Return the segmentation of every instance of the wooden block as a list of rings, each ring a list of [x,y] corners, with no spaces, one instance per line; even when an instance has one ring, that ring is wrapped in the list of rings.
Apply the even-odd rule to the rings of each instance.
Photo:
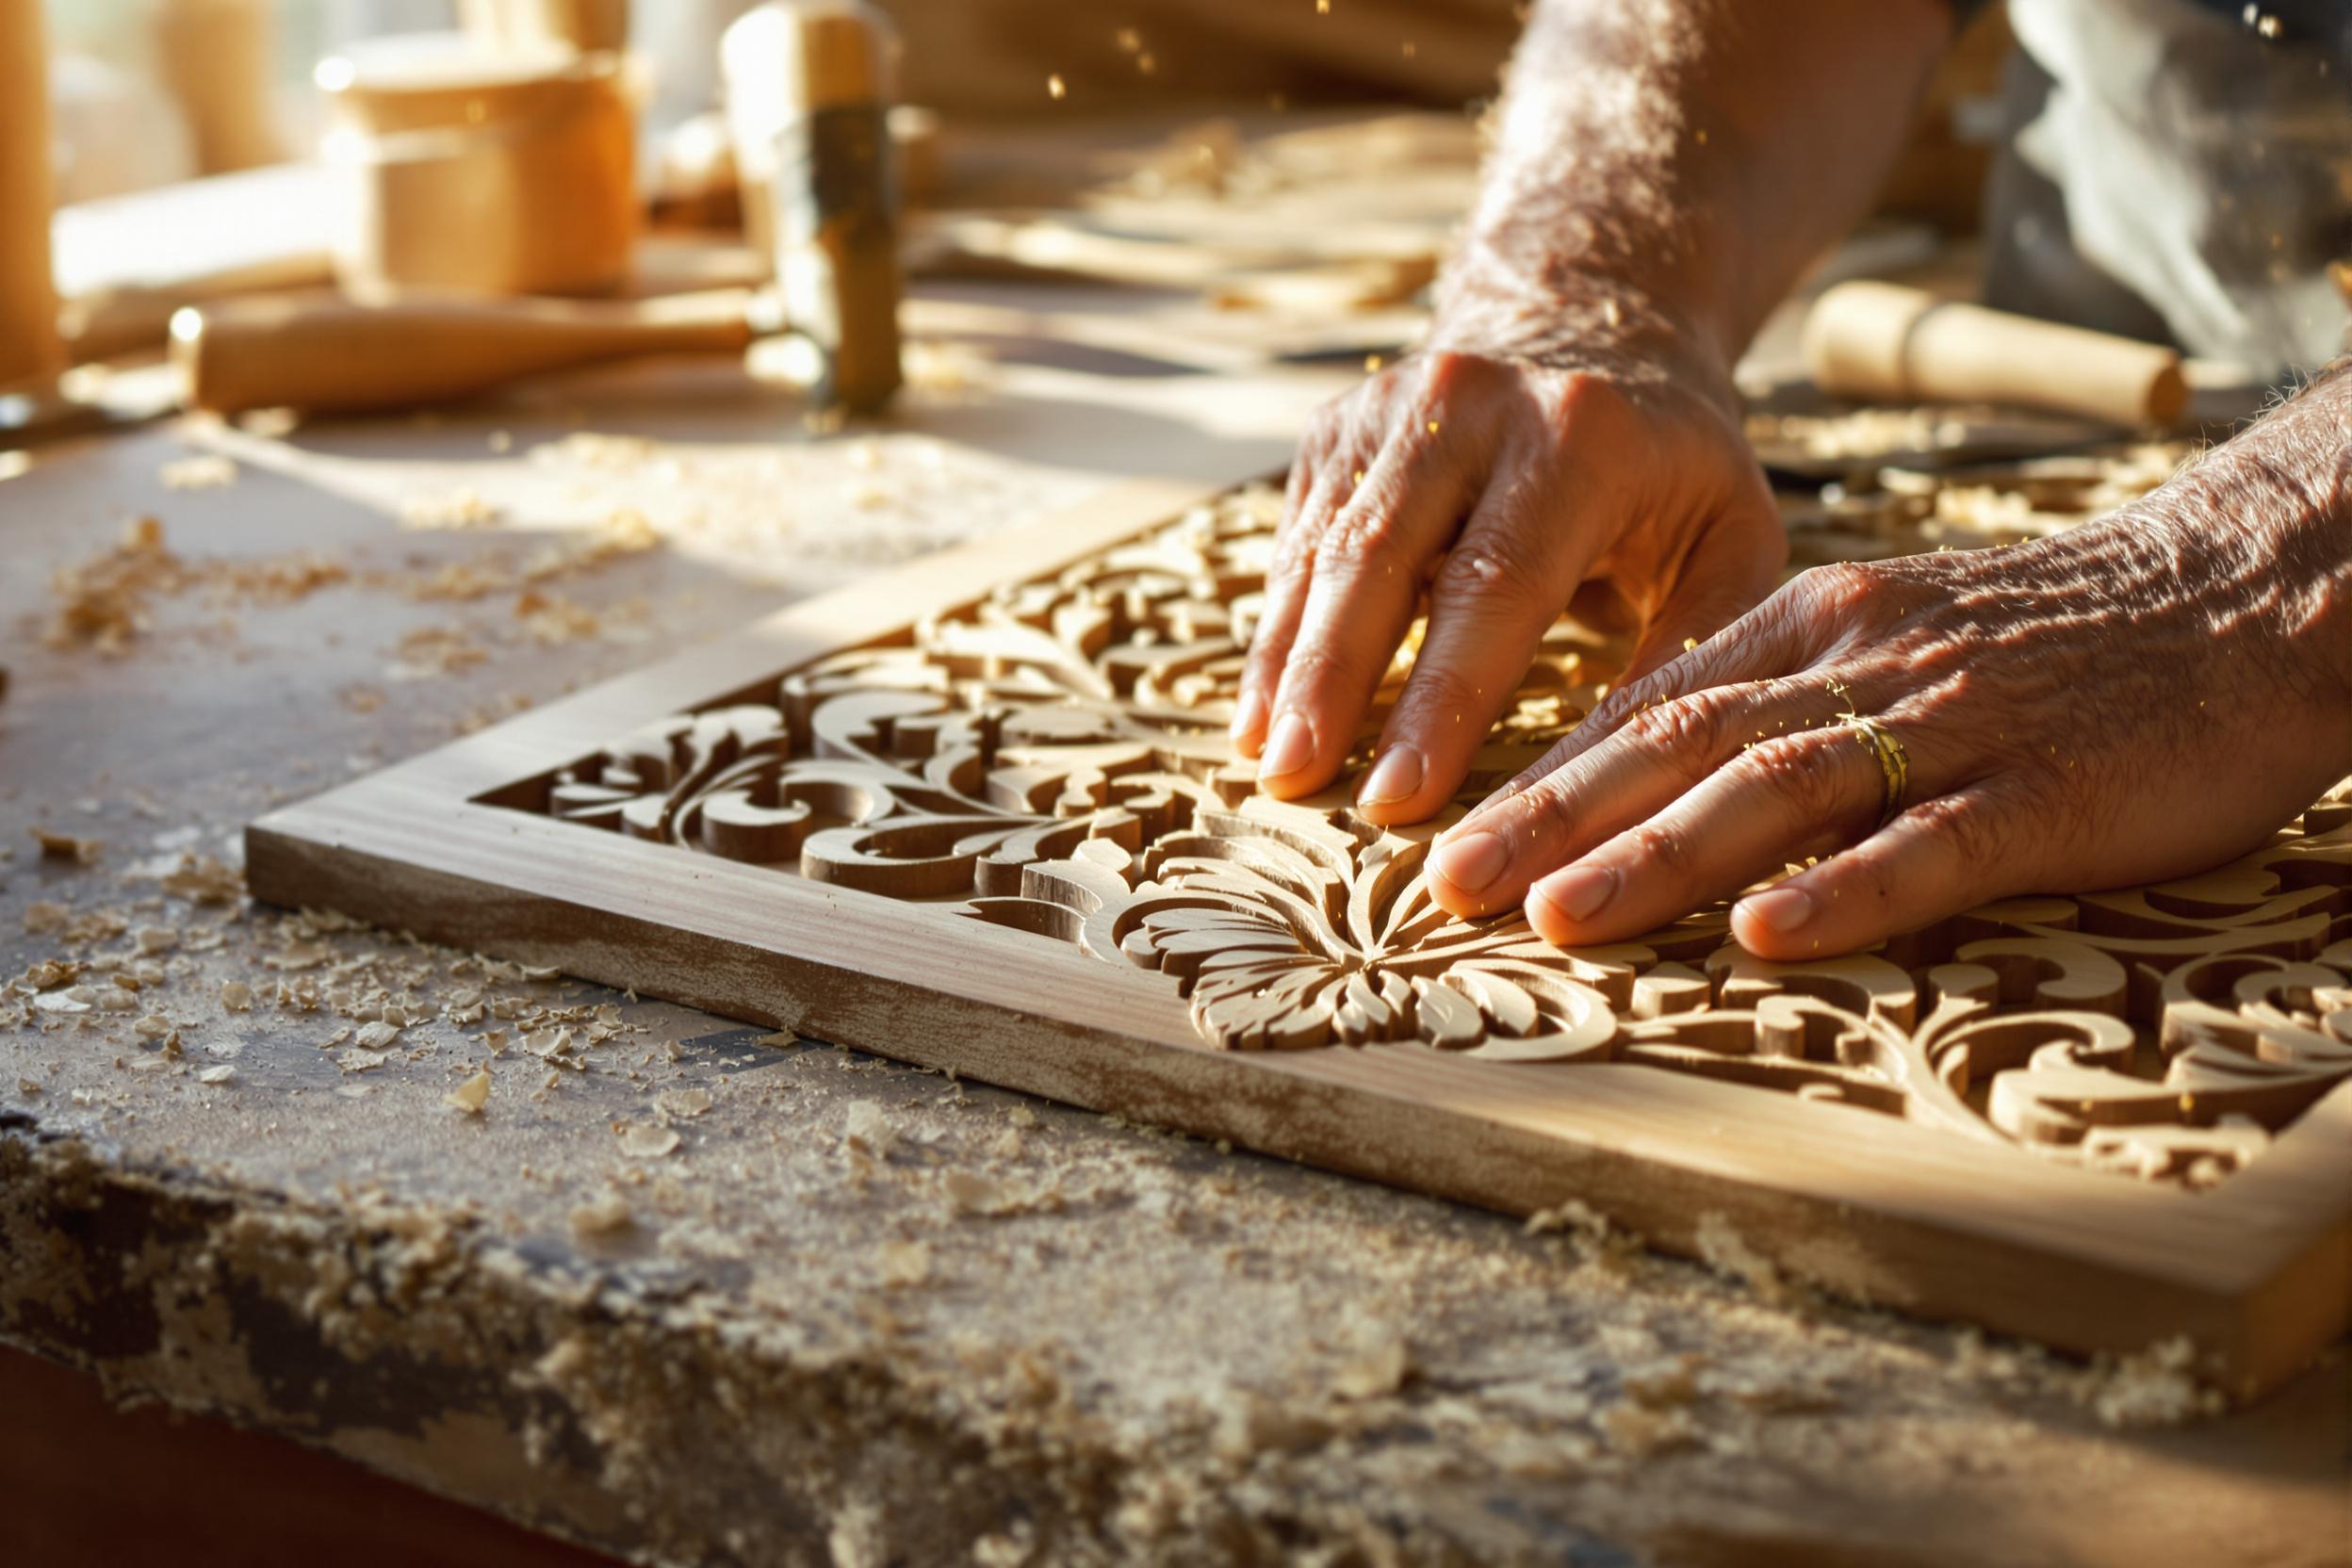
[[[853,588],[264,819],[248,831],[250,885],[270,902],[331,907],[398,928],[1043,1095],[1517,1214],[1578,1200],[1667,1249],[1700,1252],[1726,1231],[1777,1266],[1853,1297],[2093,1350],[2134,1351],[2184,1335],[2203,1374],[2245,1396],[2289,1376],[2352,1318],[2352,834],[2339,791],[2258,856],[2164,890],[1992,905],[1877,955],[1772,966],[1730,947],[1721,907],[1612,949],[1554,950],[1515,917],[1465,924],[1429,901],[1420,866],[1436,824],[1385,832],[1353,814],[1345,787],[1310,802],[1260,798],[1222,737],[1280,503],[1264,488],[1214,498],[1159,482]],[[1469,801],[1549,746],[1615,672],[1606,645],[1565,624],[1546,642],[1463,792]]]

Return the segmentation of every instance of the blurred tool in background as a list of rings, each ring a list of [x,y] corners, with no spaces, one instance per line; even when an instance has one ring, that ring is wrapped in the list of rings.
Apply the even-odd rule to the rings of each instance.
[[[282,161],[289,153],[272,114],[276,7],[272,0],[155,0],[151,25],[156,70],[163,84],[178,105],[190,137],[198,172],[214,175]]]
[[[623,0],[466,0],[468,31],[368,39],[324,60],[316,76],[333,117],[323,148],[325,178],[291,166],[185,186],[143,199],[116,221],[91,211],[59,231],[111,253],[94,268],[122,279],[71,302],[75,346],[88,355],[160,345],[167,318],[178,381],[167,401],[149,391],[96,408],[53,395],[63,360],[51,268],[41,4],[0,0],[0,384],[32,378],[42,397],[12,403],[7,425],[58,431],[168,411],[168,400],[223,413],[281,406],[314,412],[378,410],[451,400],[529,374],[648,353],[743,353],[754,338],[784,331],[807,342],[800,376],[817,411],[867,414],[885,407],[900,384],[898,212],[889,122],[899,41],[883,14],[854,0],[775,0],[743,17],[726,42],[729,137],[711,163],[741,182],[733,206],[751,220],[760,287],[598,303],[554,297],[643,292],[634,113],[643,76],[620,49],[629,22]],[[250,87],[260,0],[163,0],[174,26],[220,31],[188,41],[190,59],[223,58]],[[258,150],[269,122],[214,114],[208,145]],[[155,228],[178,201],[192,246]],[[159,252],[159,276],[141,274],[139,257]]]
[[[888,115],[894,90],[900,41],[885,15],[860,0],[772,0],[731,25],[721,45],[727,106],[741,186],[746,238],[756,251],[773,257],[787,320],[816,346],[822,361],[821,400],[855,411],[871,411],[889,401],[900,385],[898,224]]]
[[[755,338],[785,329],[773,291],[718,290],[629,303],[517,299],[412,298],[372,305],[324,296],[238,299],[182,311],[172,323],[174,360],[185,375],[188,406],[223,414],[286,406],[313,413],[348,413],[424,405],[469,397],[526,375],[663,352],[743,354]]]
[[[57,329],[57,302],[52,279],[49,238],[53,200],[46,35],[41,0],[0,0],[0,392],[21,383],[43,381],[62,368],[65,358]]]
[[[2188,400],[2180,353],[2156,344],[1988,309],[1914,288],[1874,281],[1852,281],[1828,288],[1811,307],[1804,333],[1804,354],[1813,384],[1823,393],[1866,402],[1984,402],[2072,415],[2127,428],[2167,427],[2180,417]]]
[[[342,232],[336,250],[337,277],[348,291],[365,298],[413,288],[498,294],[610,293],[628,278],[638,227],[632,117],[617,53],[581,50],[546,38],[499,44],[455,33],[370,40],[321,63],[316,79],[335,110],[321,154],[335,174]]]

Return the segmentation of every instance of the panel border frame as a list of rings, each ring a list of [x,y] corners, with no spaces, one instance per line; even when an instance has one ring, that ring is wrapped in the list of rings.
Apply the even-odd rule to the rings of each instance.
[[[1519,1216],[1576,1200],[1664,1250],[1704,1256],[1716,1217],[1773,1266],[1843,1296],[1928,1317],[1964,1319],[2080,1352],[2131,1353],[2187,1334],[2201,1376],[2243,1398],[2277,1386],[2352,1325],[2352,1081],[2323,1096],[2248,1166],[2205,1192],[2085,1170],[1915,1121],[1633,1065],[1580,1065],[1568,1071],[1446,1057],[1409,1043],[1289,1053],[1224,1053],[1202,1045],[1180,998],[1071,947],[939,910],[484,803],[482,797],[594,753],[637,726],[685,710],[760,698],[778,673],[845,648],[902,641],[915,622],[976,603],[999,582],[1060,569],[1261,475],[1221,482],[1159,478],[1120,484],[1076,507],[788,607],[756,624],[266,815],[246,829],[247,883],[259,901],[334,910],[381,925],[1000,1086]],[[942,941],[968,963],[942,965]]]

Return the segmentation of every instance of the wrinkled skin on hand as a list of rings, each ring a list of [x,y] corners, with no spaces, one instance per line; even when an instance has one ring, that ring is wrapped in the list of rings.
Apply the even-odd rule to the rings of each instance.
[[[1784,961],[1848,951],[2002,896],[2124,886],[2197,872],[2254,847],[2352,768],[2352,635],[2345,625],[2347,473],[2342,450],[2258,455],[2245,438],[2142,501],[2106,518],[2029,545],[1821,568],[1802,575],[1720,635],[1616,692],[1550,754],[1442,837],[1430,858],[1432,895],[1459,915],[1494,913],[1521,900],[1540,935],[1562,945],[1616,941],[1658,926],[1815,855],[1828,858],[1735,906],[1733,934],[1752,953]],[[1898,812],[1881,825],[1886,775],[1843,714],[1875,718],[1907,751],[1910,778]]]
[[[1448,805],[1548,626],[1588,582],[1610,588],[1640,627],[1633,670],[1651,668],[1754,604],[1774,582],[1787,547],[1767,482],[1741,437],[1728,378],[1701,356],[1656,352],[1520,357],[1437,349],[1380,371],[1319,413],[1301,446],[1233,727],[1237,749],[1259,760],[1261,787],[1285,799],[1326,788],[1342,767],[1380,680],[1427,593],[1427,632],[1359,793],[1360,809],[1383,825],[1422,820]]]

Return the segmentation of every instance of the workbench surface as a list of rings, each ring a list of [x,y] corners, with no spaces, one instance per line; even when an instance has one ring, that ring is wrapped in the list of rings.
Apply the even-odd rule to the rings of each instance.
[[[261,432],[188,423],[51,450],[0,487],[0,972],[78,962],[74,983],[0,998],[0,1339],[93,1370],[111,1393],[220,1413],[610,1552],[671,1562],[1224,1560],[1998,1564],[2341,1564],[2352,1549],[2352,1377],[2343,1347],[2256,1411],[2152,1426],[2195,1393],[2161,1365],[2083,1369],[2034,1349],[1818,1298],[1801,1284],[1656,1259],[1570,1219],[1543,1230],[404,940],[244,903],[233,867],[241,825],[262,811],[900,558],[1075,501],[1138,466],[1203,473],[1273,466],[1330,377],[1210,378],[1115,351],[1004,338],[930,347],[906,413],[888,428],[809,433],[791,399],[714,369],[652,367],[575,380],[437,417]],[[447,1098],[487,1061],[498,1086],[479,1115]]]

